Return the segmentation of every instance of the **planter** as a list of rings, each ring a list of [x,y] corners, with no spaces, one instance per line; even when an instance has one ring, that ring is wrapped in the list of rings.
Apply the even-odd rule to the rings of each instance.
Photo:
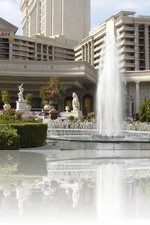
[[[4,110],[9,110],[11,107],[12,106],[8,103],[5,103],[3,106]]]
[[[65,106],[66,113],[67,112],[69,112],[69,106]]]
[[[51,108],[52,107],[48,104],[47,103],[44,107],[44,110],[50,110]]]
[[[58,117],[58,111],[55,109],[56,108],[52,106],[50,111],[49,112],[49,118],[53,120],[57,119]]]

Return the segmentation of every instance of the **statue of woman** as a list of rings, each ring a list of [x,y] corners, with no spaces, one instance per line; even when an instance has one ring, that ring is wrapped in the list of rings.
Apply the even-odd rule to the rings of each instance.
[[[18,96],[19,97],[18,101],[24,101],[23,94],[24,88],[21,86],[23,86],[23,82],[20,86],[18,86],[19,91]]]
[[[72,98],[73,96],[72,105],[73,111],[78,111],[80,107],[80,105],[77,94],[74,92],[73,91]]]

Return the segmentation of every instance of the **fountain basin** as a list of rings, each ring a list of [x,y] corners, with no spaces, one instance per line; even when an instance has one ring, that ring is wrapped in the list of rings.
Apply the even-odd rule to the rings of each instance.
[[[92,129],[91,130],[85,129],[51,129],[48,133],[48,138],[53,139],[73,141],[83,142],[87,142],[106,143],[150,143],[150,132],[140,131],[122,131],[121,135],[119,136],[107,136],[98,135],[96,134],[96,130]]]

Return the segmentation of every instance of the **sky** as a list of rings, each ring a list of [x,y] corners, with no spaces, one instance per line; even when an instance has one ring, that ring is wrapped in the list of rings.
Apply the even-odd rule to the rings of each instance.
[[[91,29],[92,29],[99,24],[111,16],[117,13],[122,10],[132,11],[136,12],[136,15],[150,15],[150,0],[100,0],[91,0]],[[21,13],[19,9],[19,6],[20,0],[0,0],[0,17],[1,17],[6,20],[13,24],[19,28],[17,34],[20,35],[22,34],[21,23]]]

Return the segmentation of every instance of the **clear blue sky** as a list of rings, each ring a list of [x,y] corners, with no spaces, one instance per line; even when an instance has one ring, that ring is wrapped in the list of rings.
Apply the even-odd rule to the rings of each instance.
[[[91,0],[91,28],[93,28],[100,23],[112,15],[117,13],[122,10],[135,11],[137,15],[150,15],[150,0],[100,0]],[[0,0],[0,17],[1,17],[7,20],[18,27],[19,27],[19,29],[18,34],[22,34],[21,27],[21,14],[19,8],[19,6],[20,0]]]

